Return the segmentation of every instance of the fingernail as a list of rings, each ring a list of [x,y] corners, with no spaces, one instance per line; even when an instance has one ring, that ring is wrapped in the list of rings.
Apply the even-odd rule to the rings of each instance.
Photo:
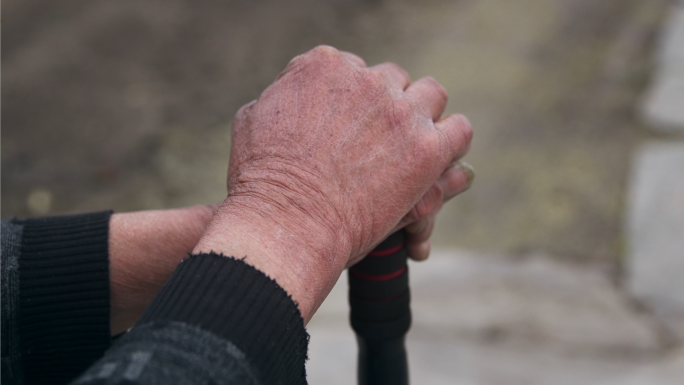
[[[468,175],[468,182],[467,186],[461,191],[465,191],[468,190],[471,186],[474,180],[475,176],[475,172],[472,166],[468,163],[463,161],[458,161],[453,167],[459,168],[460,169]]]

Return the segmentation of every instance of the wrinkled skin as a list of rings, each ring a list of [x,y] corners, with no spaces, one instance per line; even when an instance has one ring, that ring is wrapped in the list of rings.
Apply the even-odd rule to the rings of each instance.
[[[418,253],[432,229],[435,214],[445,199],[466,187],[472,175],[452,165],[467,152],[473,134],[467,119],[457,114],[438,120],[446,107],[446,91],[433,78],[424,78],[412,83],[404,70],[390,63],[368,68],[358,56],[321,46],[293,59],[281,75],[259,98],[239,111],[233,123],[231,158],[228,175],[228,198],[220,207],[194,252],[218,251],[226,255],[247,256],[246,261],[271,276],[293,296],[307,321],[328,293],[345,267],[356,262],[394,230],[407,225],[414,245],[413,253]]]
[[[420,158],[432,173],[439,169],[444,153],[414,153],[409,140],[420,140],[422,130],[434,137],[437,129],[455,129],[456,140],[454,148],[444,147],[455,154],[449,166],[390,231],[406,228],[408,254],[415,260],[427,259],[435,216],[445,202],[468,188],[474,176],[469,166],[454,162],[467,150],[471,133],[466,121],[457,116],[432,125],[426,117],[438,122],[446,101],[444,90],[431,78],[422,79],[409,86],[409,76],[396,65],[384,64],[366,70],[364,61],[351,54],[338,52],[328,47],[319,49],[295,59],[278,81],[259,101],[244,108],[235,120],[229,188],[232,196],[224,204],[223,213],[215,218],[198,251],[216,250],[228,255],[249,253],[249,262],[278,280],[296,299],[307,320],[339,275],[341,264],[352,265],[377,239],[405,210],[417,190],[430,181],[406,159]],[[195,248],[218,206],[209,205],[175,209],[114,214],[110,222],[109,251],[111,282],[111,326],[113,335],[132,327],[181,261]],[[396,179],[393,168],[411,176]],[[249,228],[249,220],[262,226]],[[354,145],[362,140],[368,149]],[[393,142],[397,133],[401,134],[401,141]],[[299,243],[298,248],[291,247],[292,239]],[[391,183],[394,189],[386,189],[384,183]],[[244,227],[254,232],[245,235]],[[406,192],[401,185],[410,183]],[[312,70],[318,77],[307,75]]]
[[[440,116],[446,102],[446,91],[431,78],[404,91],[410,81],[403,70],[390,64],[368,69],[330,47],[320,47],[293,60],[275,82],[255,101],[240,109],[233,126],[233,143],[228,180],[229,195],[248,209],[260,212],[267,204],[286,220],[305,225],[307,230],[330,233],[349,249],[349,259],[345,264],[354,263],[388,234],[427,191],[449,164],[467,150],[472,132],[463,117],[454,116],[436,127],[432,115]],[[420,217],[433,209],[416,206],[414,217]]]

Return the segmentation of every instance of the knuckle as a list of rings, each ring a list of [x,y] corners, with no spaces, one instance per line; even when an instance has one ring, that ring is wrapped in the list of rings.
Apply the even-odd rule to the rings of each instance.
[[[342,53],[333,47],[324,45],[320,45],[303,54],[294,57],[288,64],[285,71],[278,77],[278,79],[290,72],[297,71],[297,69],[302,70],[306,67],[312,65],[321,65],[327,63],[341,63],[343,60]]]
[[[353,53],[344,51],[340,51],[341,55],[352,62],[360,65],[365,66],[366,64],[363,58]]]
[[[468,120],[462,115],[455,114],[450,116],[443,122],[444,128],[437,131],[440,144],[440,150],[444,156],[448,157],[450,162],[455,157],[459,158],[465,155],[469,151],[473,136],[473,130]]]
[[[409,73],[403,68],[395,63],[391,62],[388,62],[387,64],[390,70],[395,72],[401,76],[406,82],[410,83],[411,79]]]
[[[447,100],[448,98],[448,93],[447,91],[437,80],[430,76],[428,76],[424,78],[427,85],[431,88],[438,94],[441,99]]]
[[[388,109],[389,121],[394,126],[401,126],[408,122],[412,119],[413,114],[413,110],[412,106],[408,103],[404,101],[400,100],[393,100],[390,105]]]
[[[381,67],[382,68],[386,70],[398,72],[402,74],[403,75],[408,75],[408,73],[401,67],[395,63],[393,62],[385,62],[380,65]]]
[[[456,140],[456,143],[453,143],[453,138],[447,133],[442,131],[438,131],[439,137],[439,151],[442,159],[446,161],[450,161],[458,151],[459,146],[458,144],[459,140]]]
[[[469,121],[464,115],[457,114],[453,117],[457,120],[456,124],[458,125],[461,138],[468,146],[471,142],[473,137],[473,131],[472,126]]]
[[[255,104],[256,104],[256,100],[254,100],[249,103],[241,107],[236,114],[235,119],[236,123],[237,122],[244,120],[247,116]]]
[[[377,71],[364,71],[364,76],[363,74],[362,79],[364,86],[371,90],[377,91],[385,88],[386,84],[386,80],[384,76],[381,72]]]
[[[470,145],[473,139],[473,137],[474,133],[472,127],[468,125],[462,130],[462,134],[466,143],[469,145]]]
[[[306,59],[306,54],[301,54],[294,57],[294,58],[290,60],[287,67],[295,66],[300,63]]]
[[[339,61],[341,58],[341,53],[335,48],[331,46],[325,45],[319,45],[311,50],[309,53],[318,60],[327,61]]]

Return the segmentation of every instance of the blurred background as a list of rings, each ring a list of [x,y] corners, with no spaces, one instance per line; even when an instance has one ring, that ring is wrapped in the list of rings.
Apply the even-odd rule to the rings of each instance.
[[[429,74],[443,84],[451,95],[447,111],[468,115],[476,132],[468,160],[478,175],[471,189],[444,208],[435,231],[433,261],[411,266],[415,317],[410,342],[413,383],[457,384],[676,383],[684,378],[681,342],[684,335],[684,159],[682,141],[684,127],[684,3],[673,0],[319,0],[144,1],[26,0],[4,2],[2,61],[2,217],[51,215],[109,209],[121,212],[219,202],[224,199],[231,119],[240,106],[256,98],[293,57],[323,43],[360,55],[371,65],[391,60],[408,70],[414,80]],[[346,322],[344,278],[309,327],[312,337],[309,383],[353,383],[355,346]]]

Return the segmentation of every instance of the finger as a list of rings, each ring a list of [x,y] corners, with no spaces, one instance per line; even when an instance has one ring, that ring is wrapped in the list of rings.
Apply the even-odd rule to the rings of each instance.
[[[444,87],[431,77],[424,77],[411,84],[406,90],[406,94],[409,96],[430,113],[433,121],[437,121],[441,116],[445,110],[448,98],[448,94]]]
[[[430,237],[434,228],[435,222],[435,215],[432,215],[419,221],[414,224],[410,225],[405,228],[406,232],[406,240],[407,244],[418,244],[427,241]]]
[[[358,66],[363,68],[367,67],[366,62],[360,57],[359,56],[349,52],[344,51],[340,51],[340,52],[345,59],[353,63]]]
[[[401,89],[401,90],[405,90],[411,84],[411,80],[409,75],[403,68],[393,63],[388,62],[379,64],[369,68],[369,70],[381,73],[392,85]]]
[[[440,135],[441,147],[445,151],[442,155],[446,164],[450,164],[464,156],[469,150],[473,134],[472,128],[469,121],[465,116],[458,114],[453,114],[435,123],[435,127]]]
[[[429,256],[431,245],[430,239],[424,242],[419,244],[413,244],[407,245],[407,251],[410,258],[416,261],[422,261],[426,260]]]
[[[409,231],[418,232],[415,229],[425,225],[425,221],[429,216],[434,215],[442,208],[444,200],[442,188],[436,181],[421,198],[399,222],[392,231],[393,232],[409,227]]]
[[[408,233],[420,233],[428,224],[428,219],[435,216],[441,209],[443,204],[457,195],[468,190],[472,184],[475,174],[472,166],[465,162],[459,162],[446,169],[439,178],[428,190],[417,204],[402,218],[393,231],[394,232],[404,227]]]
[[[435,225],[435,216],[431,214],[431,216],[424,218],[405,227],[407,252],[410,258],[419,261],[425,260],[428,257],[430,248],[430,237]]]
[[[461,161],[446,169],[439,178],[437,182],[443,193],[443,201],[445,202],[451,199],[457,195],[469,189],[475,177],[475,172],[470,164]]]
[[[429,217],[425,217],[406,225],[404,228],[407,234],[414,234],[422,232],[428,225],[429,223]]]
[[[415,220],[432,215],[441,209],[444,200],[443,197],[444,193],[441,186],[435,181],[417,203],[416,203],[408,215],[413,215]]]

